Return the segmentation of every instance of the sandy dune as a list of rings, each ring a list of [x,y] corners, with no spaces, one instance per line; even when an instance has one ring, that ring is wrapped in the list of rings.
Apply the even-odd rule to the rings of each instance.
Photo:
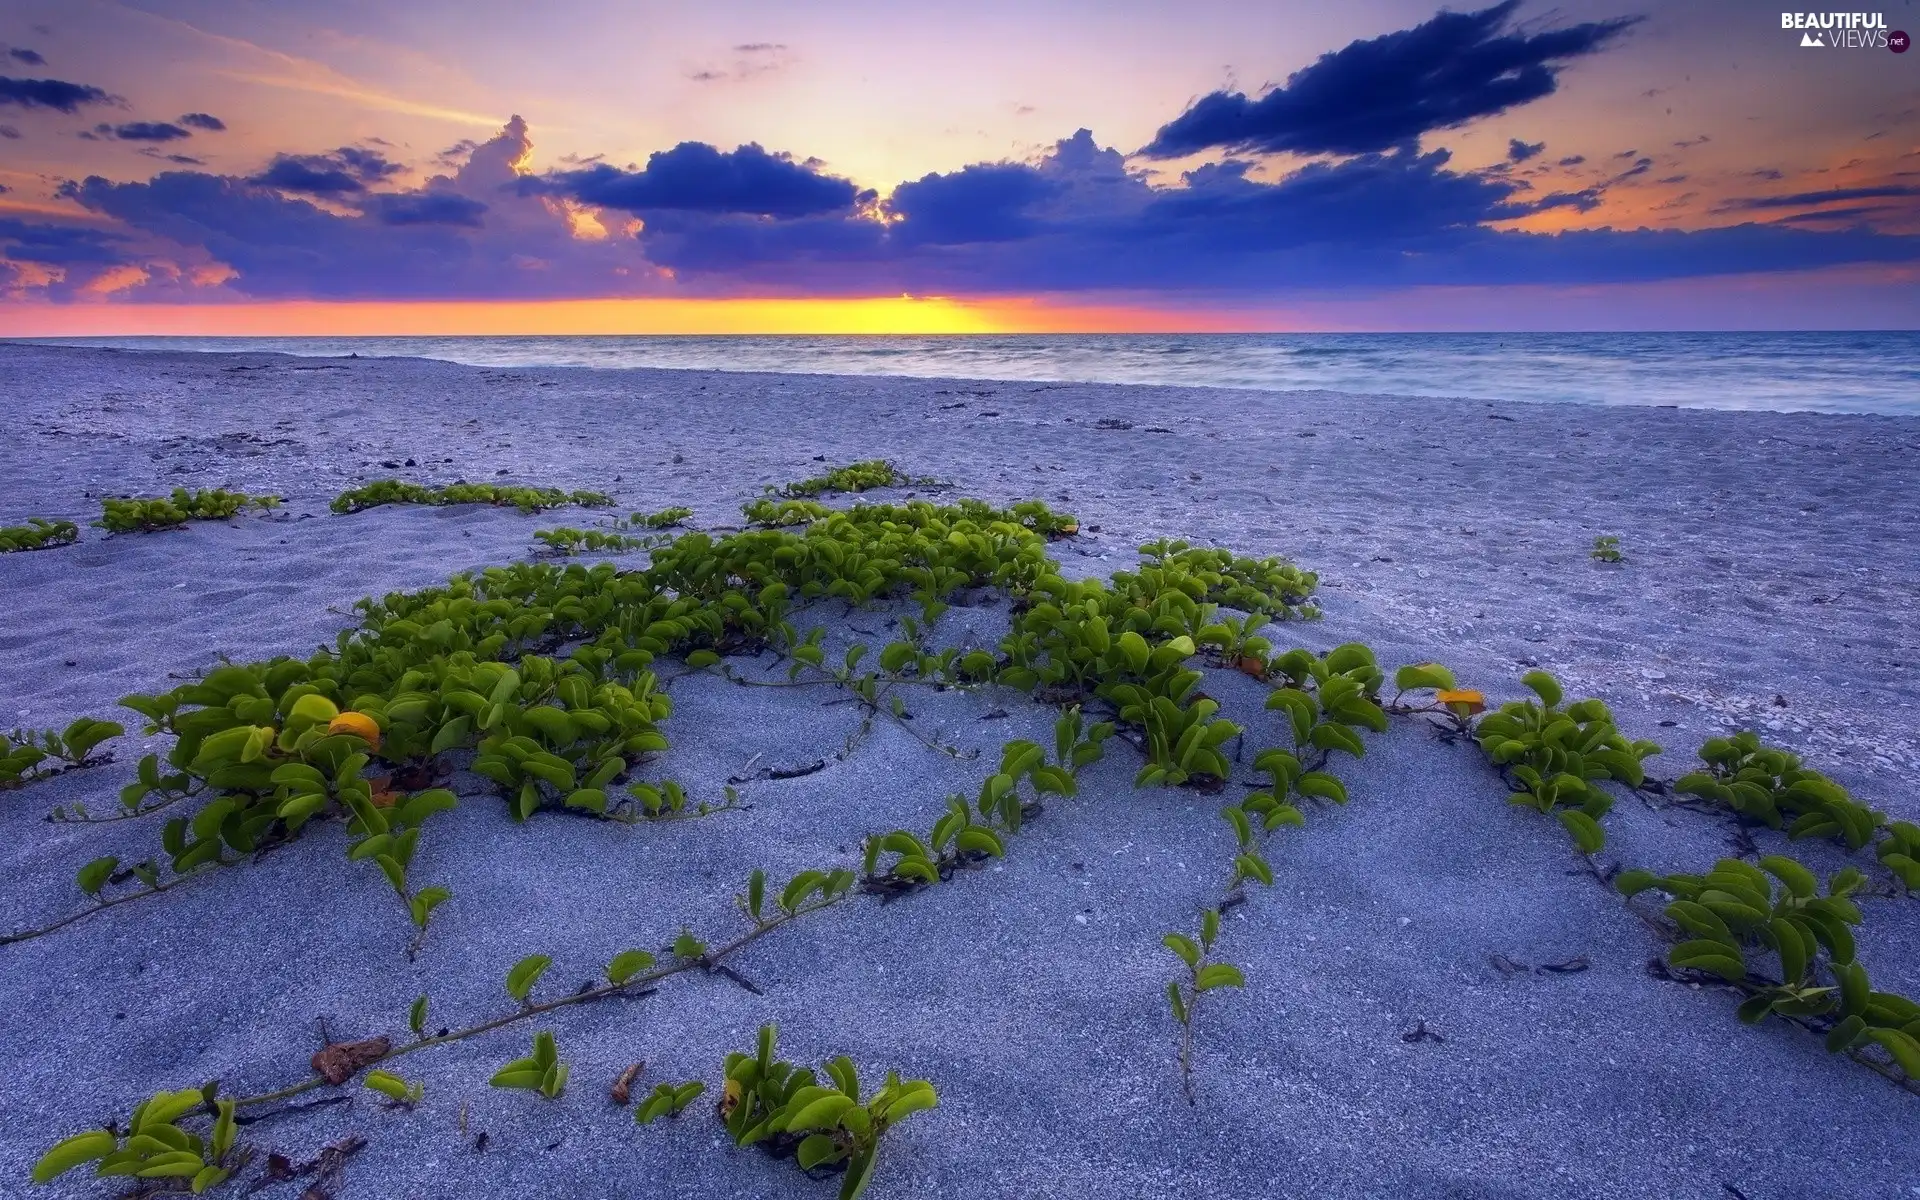
[[[1435,658],[1502,698],[1532,664],[1613,705],[1627,734],[1663,743],[1656,773],[1678,775],[1702,738],[1750,723],[1896,817],[1920,818],[1920,421],[1890,418],[1608,409],[1083,385],[563,369],[496,371],[414,360],[325,360],[0,346],[13,434],[0,449],[0,519],[97,516],[99,493],[221,485],[287,496],[284,512],[1,558],[0,680],[8,725],[56,726],[215,663],[308,651],[350,624],[351,601],[532,554],[531,533],[587,514],[394,508],[335,518],[327,498],[368,478],[505,480],[611,490],[625,511],[686,503],[706,528],[738,524],[740,501],[831,463],[881,456],[942,485],[920,495],[1044,500],[1081,516],[1083,534],[1054,548],[1072,574],[1130,567],[1138,542],[1167,535],[1287,557],[1321,573],[1325,621],[1281,628],[1279,645],[1368,641],[1387,665]],[[555,1103],[486,1087],[487,1075],[528,1048],[525,1025],[406,1060],[428,1097],[415,1113],[385,1112],[370,1095],[249,1126],[246,1141],[299,1158],[350,1132],[366,1136],[340,1196],[831,1196],[834,1186],[726,1142],[707,1105],[643,1130],[605,1099],[613,1075],[644,1058],[644,1082],[719,1077],[720,1058],[772,1019],[796,1059],[836,1055],[934,1081],[942,1104],[893,1134],[870,1196],[1902,1197],[1920,1193],[1920,1101],[1783,1026],[1742,1027],[1726,994],[1649,978],[1659,941],[1577,868],[1557,824],[1510,808],[1477,753],[1400,724],[1341,772],[1354,798],[1274,842],[1275,885],[1229,915],[1226,937],[1251,986],[1211,1002],[1200,1027],[1197,1108],[1181,1100],[1159,939],[1216,896],[1230,838],[1212,797],[1129,787],[1136,763],[1122,746],[1012,844],[1006,862],[898,903],[864,900],[767,937],[738,964],[763,996],[718,976],[681,977],[647,1000],[584,1006],[551,1020],[575,1084]],[[454,890],[417,961],[405,958],[406,921],[375,870],[343,859],[338,828],[0,954],[0,1039],[15,1049],[0,1088],[0,1195],[29,1194],[25,1173],[45,1146],[152,1093],[217,1077],[238,1092],[299,1081],[321,1036],[401,1035],[412,998],[429,993],[437,1026],[505,1009],[500,975],[524,953],[553,955],[547,989],[569,991],[619,949],[738,929],[730,901],[747,872],[853,862],[865,832],[930,823],[948,791],[974,791],[986,765],[937,754],[887,722],[841,757],[859,716],[810,692],[676,682],[670,749],[651,770],[710,798],[747,763],[828,767],[742,787],[748,810],[638,829],[548,816],[521,827],[464,772],[462,806],[430,825],[417,872]],[[118,762],[0,795],[0,931],[45,922],[76,907],[72,870],[97,854],[145,855],[159,818],[81,827],[43,820],[56,803],[107,809],[143,748],[137,732],[115,744]],[[1623,800],[1605,856],[1662,869],[1700,869],[1730,849],[1723,824]],[[1046,737],[1052,714],[1017,695],[928,695],[914,725],[992,757],[1009,737]],[[1862,953],[1880,988],[1920,993],[1920,910],[1911,899],[1869,899]],[[1252,681],[1220,672],[1205,685],[1268,745],[1282,740]],[[876,639],[895,610],[841,614],[816,609],[831,646]],[[993,645],[1006,617],[986,606],[949,612],[940,639]],[[1598,533],[1619,534],[1629,562],[1603,567],[1586,554]],[[1529,967],[1587,958],[1577,973],[1501,970],[1491,956]],[[44,1196],[112,1195],[103,1184],[62,1182]]]

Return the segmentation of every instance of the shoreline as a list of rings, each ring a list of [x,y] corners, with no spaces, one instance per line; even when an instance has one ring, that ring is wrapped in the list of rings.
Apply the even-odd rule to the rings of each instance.
[[[1057,335],[639,335],[480,337],[101,338],[77,340],[134,343],[106,348],[161,353],[284,353],[302,357],[421,357],[487,369],[654,369],[1087,385],[1141,386],[1277,393],[1310,392],[1612,408],[1675,407],[1686,409],[1920,416],[1920,405],[1910,400],[1920,376],[1900,367],[1920,345],[1920,332],[1891,330],[1836,333],[1421,334]],[[490,362],[487,347],[531,347],[539,362]],[[1789,354],[1781,339],[1815,339]],[[26,348],[61,344],[26,340],[11,343]]]
[[[1082,525],[1048,552],[1073,576],[1134,569],[1136,545],[1165,536],[1287,558],[1319,574],[1324,620],[1274,627],[1276,649],[1367,641],[1387,666],[1436,658],[1497,702],[1536,664],[1612,706],[1624,732],[1668,747],[1649,767],[1670,778],[1704,737],[1749,721],[1894,817],[1920,818],[1920,562],[1887,550],[1920,543],[1920,421],[1813,421],[1810,414],[1380,398],[1356,413],[1351,396],[1166,387],[591,368],[481,368],[406,357],[296,366],[289,357],[0,346],[0,381],[26,433],[0,452],[9,525],[32,515],[93,518],[100,493],[225,485],[286,496],[284,511],[149,535],[101,535],[53,552],[1,555],[0,683],[24,726],[61,725],[229,657],[246,662],[331,641],[356,597],[441,584],[451,572],[534,557],[533,529],[594,523],[599,512],[390,507],[332,517],[328,498],[370,478],[515,482],[613,491],[623,512],[689,504],[695,527],[730,526],[760,489],[869,457],[936,480],[865,499],[1042,499]],[[605,1102],[605,1080],[642,1058],[651,1082],[703,1077],[772,1018],[789,1053],[935,1080],[942,1106],[900,1128],[870,1196],[1271,1194],[1278,1178],[1304,1195],[1709,1197],[1726,1193],[1895,1197],[1920,1179],[1909,1097],[1786,1027],[1741,1027],[1726,996],[1649,979],[1647,930],[1576,870],[1556,823],[1513,810],[1474,753],[1403,727],[1339,769],[1353,797],[1275,843],[1277,883],[1229,918],[1253,986],[1210,1010],[1197,1110],[1178,1098],[1160,935],[1189,922],[1230,837],[1209,796],[1130,787],[1135,761],[1111,754],[1073,802],[1052,803],[1006,858],[934,895],[865,907],[757,946],[742,968],[765,994],[702,976],[646,1001],[552,1021],[577,1083],[555,1103],[486,1088],[488,1073],[526,1049],[525,1029],[407,1061],[428,1092],[414,1114],[383,1112],[368,1098],[275,1121],[257,1135],[300,1160],[350,1131],[369,1137],[343,1194],[605,1193],[615,1174],[661,1190],[815,1199],[832,1193],[781,1163],[717,1145],[709,1104],[646,1130]],[[475,793],[428,831],[420,870],[455,892],[415,963],[385,885],[330,829],[179,891],[1,951],[0,1036],[35,1049],[0,1088],[0,1178],[15,1180],[50,1142],[161,1086],[269,1087],[303,1071],[317,1018],[353,1037],[401,1029],[414,995],[432,994],[436,1025],[501,1007],[503,969],[529,952],[553,953],[562,990],[621,949],[724,923],[746,865],[783,873],[854,852],[859,832],[924,824],[978,773],[881,724],[858,752],[814,774],[746,784],[747,810],[674,825],[619,830],[577,819],[511,824],[499,800]],[[93,827],[47,824],[53,803],[107,808],[147,741],[131,731],[116,762],[0,795],[0,930],[71,908],[73,868],[93,855],[149,853],[161,817]],[[858,723],[846,706],[698,677],[678,683],[661,769],[708,797],[742,765],[827,760]],[[1699,869],[1730,850],[1721,827],[1624,799],[1612,816],[1621,852],[1663,869]],[[924,701],[916,722],[993,756],[1007,737],[1051,742],[1051,713],[1016,698],[957,694]],[[1890,991],[1920,988],[1920,932],[1909,900],[1875,899],[1862,947]],[[952,609],[939,637],[991,647],[1005,627],[1002,607]],[[1251,682],[1223,670],[1206,682],[1265,741],[1276,737]],[[910,606],[853,615],[818,609],[835,653]],[[1490,954],[1523,963],[1589,962],[1568,975],[1497,971]],[[1628,562],[1612,568],[1588,557],[1597,535],[1620,535]],[[49,1200],[104,1194],[64,1180]],[[1578,1117],[1606,1111],[1605,1138]],[[1447,1041],[1409,1040],[1417,1021]]]

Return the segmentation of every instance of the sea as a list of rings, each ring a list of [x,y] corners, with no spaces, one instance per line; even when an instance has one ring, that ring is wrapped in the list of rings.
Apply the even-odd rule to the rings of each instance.
[[[876,375],[1057,382],[1067,381],[1451,397],[1548,403],[1902,415],[1920,415],[1920,331],[1855,332],[1105,334],[777,336],[147,337],[30,339],[61,344],[203,351],[274,351],[300,355],[414,356],[496,367],[563,366]]]

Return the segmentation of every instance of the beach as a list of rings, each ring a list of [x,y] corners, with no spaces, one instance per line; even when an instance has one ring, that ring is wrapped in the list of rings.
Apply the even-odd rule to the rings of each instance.
[[[1050,552],[1076,578],[1133,569],[1139,544],[1165,537],[1288,559],[1319,575],[1324,620],[1278,625],[1275,649],[1367,642],[1385,667],[1436,660],[1499,702],[1536,666],[1611,706],[1627,736],[1660,742],[1650,773],[1679,776],[1703,739],[1750,726],[1897,820],[1920,819],[1920,418],[1583,406],[1117,385],[554,367],[481,368],[427,360],[121,351],[0,344],[10,435],[0,449],[5,524],[62,516],[84,525],[78,546],[1,556],[0,690],[8,726],[58,727],[81,715],[125,720],[114,761],[0,795],[0,932],[47,923],[80,906],[73,871],[94,856],[151,854],[161,818],[86,825],[45,820],[56,804],[109,812],[149,739],[117,698],[171,687],[219,663],[307,654],[355,623],[352,602],[535,556],[534,530],[595,521],[594,512],[392,506],[334,516],[328,499],[370,479],[523,483],[611,492],[621,513],[688,505],[696,529],[739,528],[741,502],[834,465],[886,458],[915,481],[866,498],[1042,500],[1080,521]],[[486,1086],[537,1027],[528,1023],[404,1059],[427,1092],[414,1111],[388,1111],[371,1092],[247,1126],[246,1141],[299,1162],[349,1134],[366,1138],[337,1185],[345,1196],[830,1196],[836,1186],[728,1142],[706,1098],[677,1119],[639,1129],[606,1095],[623,1066],[645,1060],[641,1083],[720,1078],[720,1060],[774,1020],[787,1053],[932,1080],[941,1104],[890,1135],[869,1196],[1909,1197],[1920,1193],[1920,1100],[1777,1021],[1744,1027],[1727,993],[1651,977],[1663,943],[1584,872],[1556,822],[1512,807],[1476,749],[1401,721],[1338,770],[1351,796],[1273,842],[1274,880],[1224,921],[1248,987],[1210,999],[1196,1036],[1195,1105],[1183,1099],[1164,989],[1175,961],[1160,943],[1214,896],[1233,835],[1206,794],[1131,787],[1138,760],[1119,744],[984,870],[889,904],[862,898],[744,950],[737,980],[697,971],[647,997],[564,1009],[550,1021],[574,1081],[557,1101]],[[822,697],[689,675],[675,681],[662,770],[708,798],[735,777],[748,808],[675,824],[624,826],[543,816],[520,826],[469,772],[420,847],[420,870],[453,890],[416,959],[386,885],[331,827],[178,890],[0,950],[0,1038],[15,1049],[0,1091],[0,1194],[112,1195],[80,1172],[30,1192],[26,1174],[44,1148],[154,1093],[219,1078],[235,1094],[299,1081],[325,1038],[405,1037],[408,1005],[428,994],[432,1027],[470,1022],[508,1004],[500,978],[524,954],[551,954],[548,990],[571,991],[622,948],[662,946],[685,927],[722,941],[747,870],[857,864],[864,834],[931,823],[950,792],[973,793],[1007,738],[1051,742],[1054,712],[1014,692],[939,692],[917,699],[912,728],[982,755],[960,760]],[[1606,860],[1698,871],[1736,850],[1724,821],[1626,796],[1613,809]],[[103,495],[158,495],[177,485],[279,494],[281,509],[151,535],[87,530]],[[1859,944],[1881,990],[1920,993],[1920,910],[1911,896],[1871,897]],[[1282,739],[1253,679],[1211,669],[1205,686],[1262,746]],[[830,659],[912,608],[829,606],[795,619],[825,626]],[[942,617],[941,644],[993,647],[1008,627],[1004,608],[981,605]],[[1850,861],[1836,846],[1793,844],[1826,871]],[[1618,536],[1624,563],[1590,557],[1598,536]]]

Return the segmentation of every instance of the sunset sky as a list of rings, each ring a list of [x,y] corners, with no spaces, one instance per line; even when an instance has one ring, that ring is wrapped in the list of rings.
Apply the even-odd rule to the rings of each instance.
[[[983,331],[1914,327],[1920,324],[1920,52],[1890,53],[1885,32],[1920,29],[1913,0],[1886,0],[1880,27],[1809,49],[1776,8],[1735,0],[1653,5],[1574,0],[1451,10],[1397,0],[1355,0],[1338,6],[1213,0],[922,4],[443,0],[10,0],[0,11],[0,336],[135,333],[979,332]]]

